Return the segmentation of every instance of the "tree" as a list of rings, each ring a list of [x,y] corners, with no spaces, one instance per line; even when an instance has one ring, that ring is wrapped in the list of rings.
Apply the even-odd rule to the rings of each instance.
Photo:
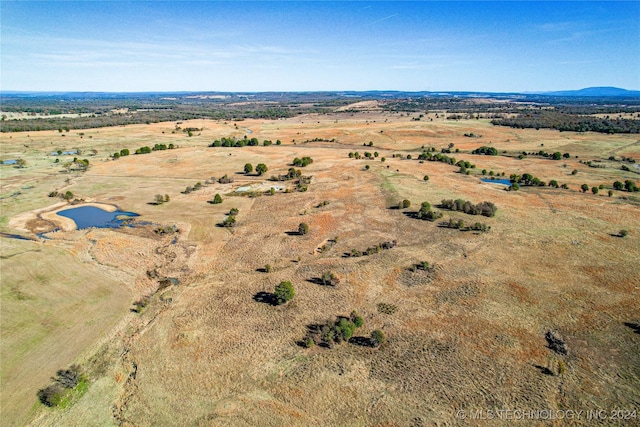
[[[159,205],[163,204],[165,200],[164,196],[160,194],[156,194],[155,197],[154,204]]]
[[[276,285],[274,294],[278,305],[284,304],[294,298],[295,294],[295,289],[290,281],[283,281],[279,283],[281,284]]]
[[[591,188],[591,190],[594,195],[598,194],[599,190],[598,187],[595,186]]]
[[[583,192],[584,193],[589,190],[589,186],[586,184],[582,184],[581,187],[581,189]]]
[[[615,181],[613,184],[614,189],[619,191],[623,189],[624,188],[623,183],[619,181]]]
[[[268,169],[266,165],[262,163],[261,163],[257,165],[255,169],[259,176],[260,176],[267,172]]]
[[[64,199],[68,201],[74,198],[74,194],[70,191],[68,189],[63,196]]]
[[[245,174],[249,174],[253,172],[253,167],[250,163],[246,163],[248,164],[245,164],[244,169]]]
[[[423,180],[425,181],[429,181],[429,177],[428,175],[424,175]]]
[[[563,155],[559,152],[554,152],[552,155],[552,159],[555,160],[561,160],[562,156]]]
[[[405,209],[410,207],[411,203],[409,200],[405,199],[399,203],[399,207],[402,209]]]
[[[624,229],[620,230],[618,235],[623,238],[627,236],[628,234],[628,230]]]
[[[309,230],[309,228],[308,224],[304,223],[300,223],[298,228],[298,232],[300,235],[304,235],[308,234]]]
[[[216,193],[212,202],[210,203],[214,204],[218,204],[222,203],[222,199],[219,193]]]
[[[371,334],[370,340],[373,345],[373,346],[377,347],[385,343],[386,342],[386,338],[382,330],[376,329]]]

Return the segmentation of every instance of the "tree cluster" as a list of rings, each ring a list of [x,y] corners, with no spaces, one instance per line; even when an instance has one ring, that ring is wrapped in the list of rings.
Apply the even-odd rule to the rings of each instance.
[[[323,324],[309,325],[307,335],[302,341],[303,345],[308,348],[316,344],[321,344],[330,348],[335,344],[349,341],[353,336],[356,330],[364,325],[363,318],[354,310],[349,317],[337,317],[335,321],[328,321]]]
[[[624,190],[630,192],[636,192],[640,191],[640,190],[633,180],[625,180],[624,185],[623,183],[619,181],[615,181],[613,184],[613,188],[616,190],[620,191]]]
[[[237,147],[252,146],[256,146],[260,145],[259,141],[256,137],[248,138],[245,134],[245,137],[240,139],[233,137],[222,137],[224,138],[214,140],[208,147]],[[271,140],[263,140],[262,145],[267,146],[273,145]],[[276,140],[276,145],[280,145],[280,141]]]
[[[388,242],[383,242],[377,245],[370,247],[363,251],[358,250],[353,248],[349,253],[345,254],[350,257],[358,257],[376,254],[382,251],[382,250],[386,250],[391,249],[398,245],[396,240]]]
[[[292,165],[294,166],[301,167],[305,167],[310,164],[313,163],[313,159],[310,157],[305,156],[307,157],[297,158],[297,157],[293,159]]]
[[[586,132],[588,131],[611,134],[618,133],[628,133],[635,134],[640,133],[640,120],[623,119],[618,117],[614,119],[570,114],[566,114],[561,112],[548,110],[533,110],[515,117],[495,119],[490,122],[494,125],[507,126],[514,128],[536,128],[534,129],[547,128],[556,129],[560,131]]]
[[[472,202],[459,199],[454,200],[450,199],[442,199],[440,206],[441,208],[453,211],[460,211],[472,215],[481,215],[489,217],[493,217],[498,208],[491,202],[485,201],[474,205]]]
[[[80,382],[83,379],[82,374],[81,367],[77,365],[73,365],[67,369],[58,370],[55,377],[51,378],[54,383],[38,391],[37,395],[41,403],[47,406],[51,407],[59,405],[68,391],[77,387]]]
[[[483,146],[480,147],[476,149],[475,149],[471,152],[472,154],[487,155],[497,156],[499,153],[497,149],[493,147]]]

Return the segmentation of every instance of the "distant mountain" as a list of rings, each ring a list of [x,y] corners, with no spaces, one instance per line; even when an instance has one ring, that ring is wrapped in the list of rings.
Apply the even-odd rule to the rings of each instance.
[[[537,94],[550,96],[573,97],[640,97],[640,91],[632,91],[620,88],[612,87],[591,87],[578,90],[559,91],[547,92],[537,92]]]

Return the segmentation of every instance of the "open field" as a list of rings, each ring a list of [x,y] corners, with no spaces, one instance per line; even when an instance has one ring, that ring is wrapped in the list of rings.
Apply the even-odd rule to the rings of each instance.
[[[379,112],[334,114],[307,114],[288,119],[231,121],[193,120],[178,126],[202,129],[189,136],[173,122],[66,132],[50,131],[1,134],[1,160],[24,159],[27,167],[2,166],[0,231],[34,240],[1,237],[2,425],[295,425],[375,426],[482,425],[482,421],[456,419],[457,410],[506,409],[640,410],[640,335],[633,325],[640,321],[640,197],[618,189],[607,195],[614,181],[640,180],[636,163],[621,171],[621,156],[640,162],[639,135],[580,133],[493,127],[486,119],[449,121],[432,113],[424,116]],[[47,195],[69,191],[85,202],[103,203],[140,214],[142,225],[117,229],[53,230],[62,224],[52,212],[67,203]],[[310,325],[348,315],[356,309],[365,322],[355,335],[366,337],[375,329],[383,330],[388,342],[378,348],[348,343],[306,349],[298,345]],[[50,409],[38,404],[36,393],[57,370],[80,363],[90,378],[89,391],[71,407]],[[530,173],[546,182],[554,179],[570,188],[524,187],[515,192],[479,180],[483,169],[501,175]],[[499,207],[494,217],[473,216],[437,208],[442,199],[489,201]],[[294,157],[314,159],[301,173],[312,176],[308,191],[296,192],[290,181],[269,182],[270,175],[286,174]],[[438,151],[451,145],[453,157],[476,164],[467,176],[445,163],[416,160],[423,148]],[[253,299],[286,279],[296,288],[296,297],[284,306],[273,306]],[[216,138],[245,136],[283,144],[240,148],[207,147]],[[52,156],[51,151],[75,149],[91,162],[87,172],[66,171],[62,164],[75,156]],[[489,233],[465,232],[438,226],[450,218],[488,224]],[[110,159],[115,151],[171,143],[178,148]],[[366,257],[348,257],[343,254],[395,239],[398,246]],[[241,186],[267,187],[286,186],[292,191],[248,196],[233,192]],[[425,200],[444,217],[432,223],[411,217]],[[567,342],[567,356],[548,349],[545,332],[554,331]],[[245,163],[265,163],[269,169],[264,176],[242,174]],[[571,153],[560,161],[532,155],[519,159],[518,154],[539,151]],[[151,270],[161,277],[178,277],[180,284],[159,291]],[[239,210],[235,229],[218,226],[232,207]],[[329,270],[341,280],[337,287],[323,286],[316,280]],[[497,148],[499,156],[471,155],[470,151],[483,145]],[[132,304],[148,294],[151,302],[142,313],[131,313]],[[373,160],[348,158],[354,151],[379,153]],[[153,229],[176,225],[176,234],[156,234]],[[596,194],[579,191],[584,184],[604,187]],[[409,269],[423,260],[435,267],[429,271]],[[155,194],[170,195],[169,203],[153,205]],[[236,181],[226,185],[211,179],[227,174]],[[301,221],[311,228],[307,235],[295,234]],[[403,198],[412,201],[409,209],[394,209]],[[396,306],[395,313],[383,313],[380,303]],[[186,195],[182,192],[199,181],[203,187]],[[217,192],[223,203],[209,204]],[[624,228],[628,237],[616,236]]]

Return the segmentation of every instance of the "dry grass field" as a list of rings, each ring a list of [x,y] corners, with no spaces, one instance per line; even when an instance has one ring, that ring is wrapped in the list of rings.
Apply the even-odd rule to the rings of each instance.
[[[288,120],[190,121],[179,126],[203,129],[189,137],[171,122],[59,133],[55,131],[1,134],[2,160],[24,158],[27,167],[1,166],[0,207],[2,280],[1,284],[2,426],[22,425],[383,426],[485,425],[487,421],[456,417],[457,411],[494,410],[640,410],[640,330],[632,327],[640,321],[640,198],[622,190],[607,194],[615,180],[640,182],[639,170],[624,171],[610,156],[640,159],[639,136],[495,128],[486,119],[451,121],[439,117],[363,111],[330,115],[302,115]],[[47,195],[54,190],[140,214],[138,227],[52,231],[62,223],[53,212],[67,203]],[[351,343],[304,348],[296,343],[306,336],[308,326],[351,314],[356,309],[365,322],[355,335],[367,338],[374,329],[383,330],[388,342],[377,348]],[[57,370],[80,363],[89,377],[89,390],[72,406],[51,409],[39,404],[35,394]],[[515,192],[480,180],[482,169],[508,175],[529,173],[547,182],[554,179],[570,188],[524,187]],[[295,156],[314,159],[302,172],[313,177],[307,191],[296,192],[290,182],[269,182],[270,175],[285,174]],[[492,218],[439,209],[442,198],[493,202],[499,210]],[[459,174],[456,165],[416,160],[423,147],[439,151],[453,143],[454,157],[476,164],[470,175]],[[285,279],[293,283],[297,296],[286,305],[274,306],[253,299]],[[244,137],[282,141],[282,145],[234,148],[207,147],[216,137]],[[63,156],[59,164],[49,152],[79,148],[92,166],[85,172],[67,171],[60,165],[75,156]],[[110,159],[111,152],[157,144],[176,144],[176,149]],[[440,227],[448,219],[487,223],[491,230],[485,234]],[[345,253],[395,239],[397,247],[364,257],[346,257]],[[432,223],[411,217],[425,200],[444,217]],[[554,353],[544,338],[552,330],[566,342],[568,355]],[[556,161],[536,155],[518,159],[518,154],[539,151],[570,153],[572,157]],[[269,170],[264,176],[242,174],[244,163],[265,163]],[[159,291],[151,273],[179,279],[179,284]],[[235,229],[218,227],[231,208],[239,209]],[[329,270],[341,280],[337,287],[319,285],[316,280]],[[483,145],[498,148],[500,156],[471,155],[470,151]],[[142,313],[132,313],[133,303],[148,295],[151,301]],[[354,151],[380,154],[371,161],[348,158]],[[638,426],[638,418],[624,421],[608,418],[602,424]],[[596,195],[579,191],[582,184],[605,187]],[[179,232],[160,236],[153,229],[174,225]],[[411,271],[414,264],[425,261],[434,266],[431,271]],[[566,421],[528,421],[522,425],[566,425]],[[245,186],[262,189],[252,197],[234,191]],[[291,188],[291,192],[262,193],[276,184]],[[169,194],[170,202],[154,206],[155,194]],[[223,185],[210,179],[228,174],[235,182]],[[301,221],[311,228],[307,235],[295,234]],[[207,204],[217,192],[224,198],[222,204]],[[403,198],[412,201],[408,209],[394,208]],[[199,181],[203,187],[186,195],[182,192]],[[395,312],[386,314],[379,304],[395,305]],[[605,167],[595,168],[580,162],[592,160]],[[7,235],[17,234],[33,240],[18,240]],[[624,228],[629,236],[616,236]]]

